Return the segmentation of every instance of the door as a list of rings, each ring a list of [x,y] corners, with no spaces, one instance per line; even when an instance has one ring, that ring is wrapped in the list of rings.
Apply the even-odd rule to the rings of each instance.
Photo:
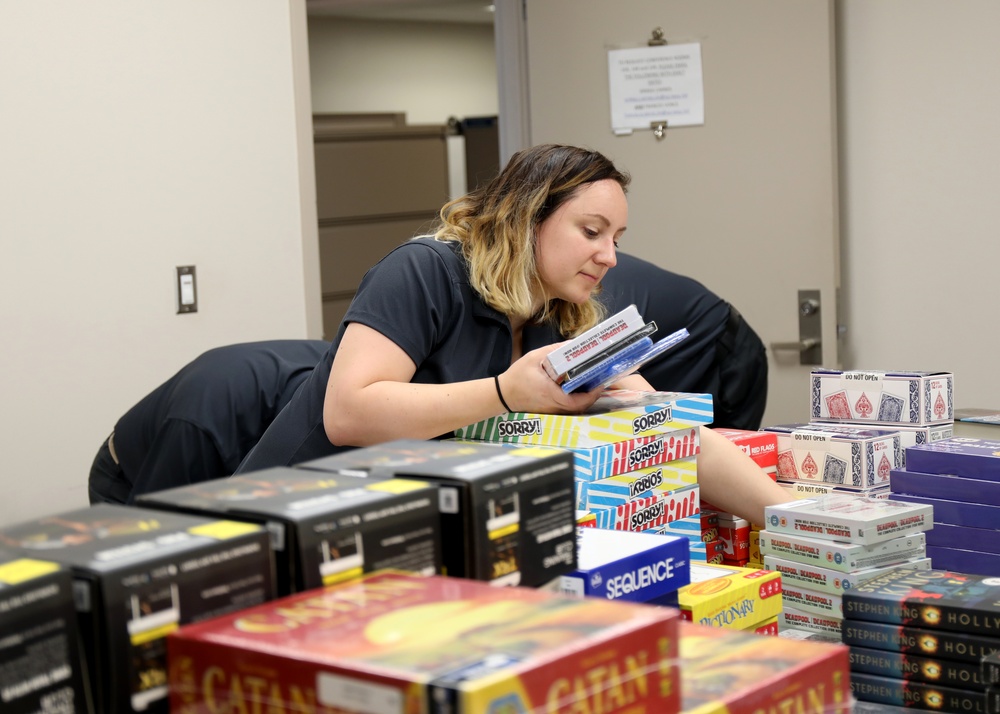
[[[822,365],[837,367],[837,292],[839,277],[833,3],[826,0],[756,0],[751,3],[698,0],[619,0],[612,3],[572,0],[525,0],[529,143],[555,142],[582,145],[602,151],[631,174],[629,227],[622,244],[623,249],[698,280],[736,306],[769,347],[769,402],[763,425],[809,420],[809,366],[800,364],[799,341],[799,291],[818,291]],[[618,137],[610,129],[607,50],[645,46],[657,27],[669,43],[700,42],[704,83],[705,125],[667,129],[660,140],[649,129]]]

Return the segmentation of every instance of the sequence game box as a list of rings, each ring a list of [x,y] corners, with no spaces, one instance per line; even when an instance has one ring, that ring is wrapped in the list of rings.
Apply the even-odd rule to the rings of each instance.
[[[265,524],[270,534],[278,575],[279,595],[327,585],[378,569],[390,567],[426,574],[439,573],[443,565],[437,491],[424,481],[401,479],[365,479],[283,467],[279,467],[142,495],[138,503],[147,507]]]
[[[457,429],[454,434],[456,438],[497,443],[515,443],[578,448],[596,447],[636,438],[670,434],[682,439],[685,431],[711,422],[713,418],[712,396],[708,394],[698,394],[609,389],[585,413],[571,415],[556,415],[516,412],[494,417]],[[617,473],[641,468],[637,465]]]
[[[860,428],[839,424],[812,424],[770,425],[766,431],[776,434],[778,451],[777,468],[777,480],[819,482],[853,490],[864,491],[888,484],[891,469],[902,466],[902,446],[898,432],[880,429]]]
[[[805,535],[816,538],[869,545],[931,529],[932,525],[932,508],[927,505],[888,500],[873,499],[845,494],[830,494],[811,499],[803,499],[765,507],[766,530],[772,533],[783,533]]]
[[[0,677],[0,710],[7,714],[83,713],[90,710],[85,695],[78,640],[71,573],[54,561],[25,557],[0,548]]]
[[[844,598],[845,617],[923,628],[982,634],[1000,638],[1000,579],[936,569],[922,571],[910,570],[897,570],[882,574],[845,593]]]
[[[782,582],[780,573],[764,570],[712,564],[692,563],[690,574],[691,583],[676,592],[659,599],[657,603],[680,608],[682,617],[686,620],[700,624],[731,629],[745,629],[780,614],[782,607]]]
[[[924,556],[926,551],[927,534],[923,531],[869,545],[845,543],[786,533],[774,533],[763,529],[759,534],[759,545],[761,553],[808,565],[817,566],[846,573],[899,563]]]
[[[438,490],[444,574],[486,581],[496,585],[540,586],[575,568],[576,501],[572,455],[561,449],[534,447],[508,449],[489,444],[454,441],[398,440],[375,446],[351,450],[303,464],[296,467],[380,478],[418,480],[433,484]]]
[[[950,421],[954,419],[953,392],[953,374],[944,372],[896,371],[846,371],[826,369],[813,369],[810,378],[810,420],[857,421],[884,424],[926,424]]]
[[[82,647],[82,658],[95,713],[108,714],[138,711],[167,712],[167,635],[182,625],[264,602],[275,597],[273,562],[267,531],[259,525],[109,504],[101,504],[0,529],[0,545],[22,556],[58,562],[72,572],[73,588]]]
[[[303,711],[307,701],[318,711],[477,714],[489,712],[551,712],[580,710],[637,714],[674,714],[680,710],[680,676],[677,665],[679,617],[677,611],[597,598],[574,598],[529,588],[494,588],[480,582],[439,576],[422,577],[386,571],[323,589],[296,595],[179,630],[170,636],[170,691],[172,711],[181,714],[209,711],[209,706],[225,701],[229,711]]]
[[[851,705],[847,647],[837,644],[770,637],[683,622],[680,627],[680,657],[683,709],[684,714],[759,714],[765,712],[813,712],[848,713]]]
[[[955,437],[913,447],[908,450],[907,469],[913,471],[932,474],[948,474],[983,480],[1000,481],[1000,441],[963,437]]]

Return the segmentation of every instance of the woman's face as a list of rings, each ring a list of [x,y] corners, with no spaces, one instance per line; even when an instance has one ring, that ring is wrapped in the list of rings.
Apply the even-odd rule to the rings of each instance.
[[[537,269],[548,299],[555,298],[579,304],[586,302],[600,283],[607,271],[616,265],[616,246],[626,228],[628,208],[624,191],[616,181],[607,179],[585,185],[538,226],[535,250]]]

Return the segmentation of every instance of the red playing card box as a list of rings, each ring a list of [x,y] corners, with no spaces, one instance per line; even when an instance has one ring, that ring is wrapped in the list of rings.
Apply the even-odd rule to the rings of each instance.
[[[439,576],[424,577],[384,570],[350,582],[289,597],[177,631],[170,638],[170,691],[172,711],[187,714],[218,710],[284,712],[399,712],[403,714],[570,711],[585,706],[587,711],[672,714],[680,709],[680,684],[677,666],[679,616],[676,610],[594,598],[574,598],[527,588],[494,588],[480,582]]]

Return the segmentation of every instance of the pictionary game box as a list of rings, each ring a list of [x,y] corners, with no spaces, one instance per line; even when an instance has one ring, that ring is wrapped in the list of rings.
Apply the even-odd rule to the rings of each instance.
[[[780,573],[765,570],[719,565],[692,563],[690,577],[691,583],[671,595],[661,598],[657,603],[680,608],[682,617],[686,620],[700,624],[731,629],[747,629],[760,622],[779,615],[782,609],[782,582]]]
[[[764,529],[758,534],[761,553],[809,565],[818,566],[845,573],[898,563],[925,556],[927,533],[919,532],[870,545],[844,543],[788,533],[773,533]]]
[[[166,636],[181,625],[265,602],[275,597],[273,563],[266,529],[249,523],[191,516],[137,507],[101,504],[0,529],[0,545],[22,556],[58,562],[71,571],[83,658],[95,711],[104,714],[139,711],[167,712],[167,667]]]
[[[26,557],[0,548],[0,677],[0,710],[7,714],[45,714],[49,712],[71,714],[90,711],[85,694],[78,639],[71,572],[59,564],[43,558]]]
[[[599,598],[574,598],[529,588],[494,588],[480,582],[440,576],[423,577],[384,571],[319,590],[299,594],[179,630],[170,637],[170,692],[172,711],[178,714],[211,711],[210,706],[225,702],[229,711],[306,711],[305,702],[319,711],[478,714],[484,713],[580,711],[639,714],[673,714],[680,709],[680,675],[677,668],[679,619],[677,611]]]
[[[591,448],[631,439],[670,434],[682,439],[684,432],[711,422],[714,417],[711,394],[698,394],[609,389],[583,414],[560,415],[514,412],[491,418],[457,429],[454,435],[460,439],[477,440],[498,443],[515,443],[578,448]],[[636,469],[637,465],[619,472]]]
[[[781,533],[805,535],[816,538],[869,545],[918,532],[929,530],[932,526],[932,508],[927,505],[888,500],[871,499],[845,494],[831,494],[811,499],[803,499],[765,507],[766,530],[774,534]]]
[[[390,567],[426,574],[440,573],[442,565],[438,492],[424,481],[400,479],[365,479],[283,467],[273,468],[142,495],[137,502],[146,507],[259,523],[267,527],[275,556],[279,595],[329,585],[373,570]]]
[[[356,449],[302,464],[296,468],[325,470],[332,473],[424,481],[437,487],[441,529],[443,574],[490,582],[496,585],[540,586],[576,567],[576,503],[572,455],[564,450],[544,447],[504,448],[489,444],[460,441],[397,440],[374,446]]]
[[[676,591],[690,582],[689,544],[687,538],[647,533],[608,530],[597,528],[577,528],[578,562],[576,571],[559,577],[557,585],[559,591],[569,595],[602,597],[640,602],[648,602]]]
[[[962,437],[955,437],[913,447],[907,451],[907,469],[912,471],[935,474],[948,474],[977,479],[1000,481],[1000,441]]]
[[[835,485],[846,489],[865,490],[889,484],[890,469],[899,468],[902,463],[901,441],[898,432],[880,429],[863,429],[835,424],[788,424],[767,427],[767,431],[776,433],[778,449],[777,478],[783,481],[809,481]]]
[[[681,622],[680,656],[683,709],[684,714],[747,714],[807,712],[830,714],[848,714],[851,710],[849,678],[848,649],[840,644],[796,640],[780,637],[764,637],[754,634]]]
[[[846,371],[827,369],[813,369],[810,378],[810,420],[858,421],[883,424],[927,424],[954,420],[953,394],[953,374],[944,372],[896,371]]]

